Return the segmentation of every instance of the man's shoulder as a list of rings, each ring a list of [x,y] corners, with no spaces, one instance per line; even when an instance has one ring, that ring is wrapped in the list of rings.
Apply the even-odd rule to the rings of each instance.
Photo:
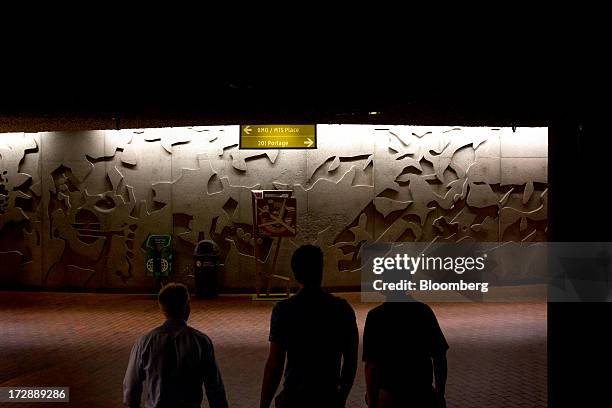
[[[326,293],[326,300],[327,306],[330,311],[334,316],[344,319],[355,319],[355,314],[354,310],[352,306],[346,299],[336,295],[330,293]]]
[[[416,301],[412,302],[408,302],[416,312],[428,317],[434,316],[434,313],[431,307],[427,304],[422,302]]]
[[[165,326],[161,325],[152,329],[146,333],[141,336],[139,340],[143,342],[164,332],[164,327]]]
[[[384,312],[386,308],[386,302],[375,307],[368,311],[368,315],[376,315]]]
[[[206,334],[195,328],[191,326],[187,326],[186,329],[190,334],[207,343],[212,343],[210,337]]]
[[[329,297],[329,301],[336,306],[343,309],[348,309],[353,310],[352,306],[351,305],[346,299],[336,295],[332,294],[327,294]]]
[[[151,342],[151,339],[153,339],[159,336],[161,332],[161,326],[159,326],[152,329],[138,338],[136,342],[136,346],[143,348],[146,348],[149,343]]]
[[[391,302],[387,301],[375,307],[368,312],[368,315],[379,315],[389,313],[400,312],[404,313],[408,311],[420,313],[431,313],[432,309],[425,303],[417,301]]]
[[[387,313],[387,309],[386,302],[375,307],[368,311],[366,318],[368,321],[372,321],[380,318]]]
[[[331,307],[334,307],[344,311],[352,311],[353,309],[349,302],[343,298],[323,291],[320,296],[314,297],[295,295],[289,298],[278,301],[274,307],[275,311],[284,310],[289,310],[295,308],[305,307],[313,302],[320,304],[321,301]]]
[[[141,336],[139,340],[140,343],[145,343],[152,338],[164,335],[172,331],[168,327],[164,325],[159,326],[154,328],[147,333]],[[193,327],[185,324],[183,331],[187,334],[196,338],[203,342],[211,344],[212,342],[208,335]]]
[[[284,311],[293,307],[296,307],[294,306],[300,302],[296,300],[296,296],[293,296],[286,299],[281,300],[277,302],[276,303],[273,308],[273,313],[275,314]]]

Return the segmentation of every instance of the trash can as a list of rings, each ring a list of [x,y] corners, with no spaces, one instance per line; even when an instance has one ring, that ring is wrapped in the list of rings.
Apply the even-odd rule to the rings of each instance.
[[[194,250],[193,257],[194,266],[195,294],[197,298],[215,298],[218,294],[218,280],[219,270],[221,266],[219,262],[219,249],[216,243],[210,240],[203,240],[198,242]]]

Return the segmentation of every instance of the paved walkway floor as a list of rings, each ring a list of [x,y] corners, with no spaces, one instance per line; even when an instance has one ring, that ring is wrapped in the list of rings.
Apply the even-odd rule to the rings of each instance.
[[[33,407],[121,407],[121,385],[131,346],[138,336],[163,322],[152,296],[104,294],[23,293],[0,292],[0,386],[70,386],[71,404],[29,404]],[[546,335],[546,305],[542,303],[494,304],[432,304],[450,346],[447,397],[448,408],[546,407],[547,382]],[[213,339],[231,407],[257,407],[262,373],[268,345],[267,338],[272,302],[251,302],[247,297],[225,296],[213,301],[193,301],[190,324],[208,334]],[[364,407],[364,391],[363,368],[360,364],[357,378],[347,407]],[[361,332],[367,311],[375,305],[359,303],[359,294],[346,294],[347,298],[355,308]],[[4,404],[9,407],[24,407],[28,404]]]

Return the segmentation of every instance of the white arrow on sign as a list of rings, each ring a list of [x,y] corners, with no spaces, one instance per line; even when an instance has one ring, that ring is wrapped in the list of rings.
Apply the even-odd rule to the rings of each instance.
[[[309,138],[308,137],[306,141],[304,141],[304,145],[305,144],[308,146],[306,147],[310,147],[315,143]]]
[[[245,134],[250,135],[250,133],[252,130],[250,127],[250,125],[243,128],[244,133],[247,133]]]

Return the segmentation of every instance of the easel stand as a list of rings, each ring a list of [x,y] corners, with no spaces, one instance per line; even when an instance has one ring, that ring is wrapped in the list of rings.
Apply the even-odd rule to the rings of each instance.
[[[257,279],[256,286],[256,293],[253,298],[253,300],[275,300],[287,298],[291,295],[291,281],[289,277],[281,275],[275,273],[277,264],[278,256],[282,242],[282,237],[277,237],[275,244],[276,244],[271,267],[272,273],[265,273],[261,264],[260,255],[261,254],[260,245],[256,244],[256,275]],[[273,280],[283,282],[286,287],[286,293],[271,293]],[[265,293],[261,294],[265,281],[267,281],[266,289]]]
[[[295,235],[295,226],[289,225],[282,231],[276,232],[270,229],[264,230],[264,228],[273,224],[279,224],[284,225],[283,216],[287,209],[285,200],[283,200],[279,211],[278,218],[273,215],[270,216],[279,220],[267,221],[258,216],[259,207],[258,201],[272,198],[279,199],[290,199],[292,192],[291,190],[259,190],[253,192],[252,198],[253,206],[253,235],[255,242],[254,254],[255,262],[256,284],[256,293],[253,297],[253,300],[276,300],[287,298],[291,295],[291,279],[287,276],[281,275],[276,273],[278,257],[282,243],[283,236],[291,236]],[[267,273],[263,270],[261,244],[262,235],[271,238],[276,237],[276,243],[272,260],[271,272]],[[286,293],[271,293],[273,280],[281,281],[286,288]],[[266,289],[265,294],[262,294],[262,289],[266,283]],[[292,209],[294,217],[295,215],[295,204]],[[260,231],[266,231],[265,235]]]

